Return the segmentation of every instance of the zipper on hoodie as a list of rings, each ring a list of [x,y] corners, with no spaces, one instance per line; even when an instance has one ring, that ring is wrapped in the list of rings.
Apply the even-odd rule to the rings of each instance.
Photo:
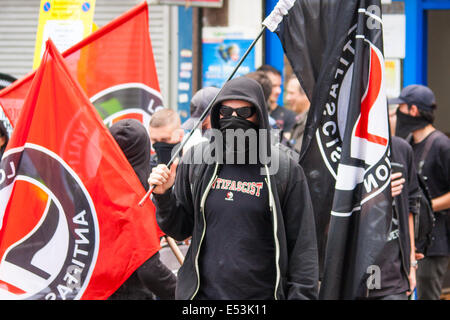
[[[270,182],[271,182],[270,177],[269,171],[267,165],[265,165],[266,175],[267,176],[265,179],[268,186],[269,196],[269,204],[270,210],[273,216],[273,233],[275,245],[275,256],[276,276],[276,280],[274,294],[274,299],[278,301],[277,294],[278,288],[280,280],[280,275],[279,258],[280,254],[279,243],[277,233],[278,228],[277,219],[277,212],[275,202],[274,200]]]
[[[194,293],[191,298],[192,301],[198,292],[200,285],[200,278],[198,260],[202,243],[205,235],[206,229],[206,220],[204,211],[204,207],[206,200],[207,196],[216,177],[219,165],[220,164],[216,163],[215,169],[211,179],[208,184],[206,189],[202,196],[200,205],[200,209],[202,216],[204,225],[197,252],[195,259],[195,269],[197,277],[197,287]]]

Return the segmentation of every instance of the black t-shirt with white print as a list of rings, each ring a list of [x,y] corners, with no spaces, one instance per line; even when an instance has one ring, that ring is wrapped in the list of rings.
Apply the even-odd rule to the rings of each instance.
[[[276,277],[274,236],[271,215],[269,207],[269,195],[266,181],[259,165],[227,165],[222,167],[209,192],[205,205],[206,232],[200,250],[199,264],[200,274],[200,288],[196,298],[201,299],[234,300],[245,300],[256,299],[260,300],[273,299]]]

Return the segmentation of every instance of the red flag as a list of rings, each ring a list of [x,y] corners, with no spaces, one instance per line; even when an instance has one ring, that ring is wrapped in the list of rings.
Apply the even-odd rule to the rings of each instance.
[[[148,11],[148,4],[145,1],[112,21],[66,51],[62,54],[70,72],[77,80],[99,112],[104,121],[109,125],[115,122],[117,118],[128,117],[138,119],[146,125],[155,110],[162,105],[162,101],[153,54],[149,32]],[[29,90],[35,71],[0,92],[0,104],[3,108],[13,127],[15,127],[25,98]]]
[[[0,165],[0,299],[106,299],[146,260],[160,249],[154,205],[147,201],[144,208],[137,204],[145,191],[127,160],[78,83],[71,75],[63,59],[49,40],[41,65],[34,77],[27,97]]]

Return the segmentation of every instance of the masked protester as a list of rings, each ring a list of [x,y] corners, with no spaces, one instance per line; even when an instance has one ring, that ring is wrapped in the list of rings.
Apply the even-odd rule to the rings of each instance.
[[[440,299],[443,279],[447,270],[450,254],[450,139],[433,126],[434,114],[436,107],[435,97],[431,89],[422,85],[411,85],[404,88],[398,98],[389,100],[389,104],[398,104],[395,134],[401,137],[406,137],[413,149],[415,165],[419,174],[423,178],[432,199],[432,208],[435,214],[436,221],[432,233],[432,242],[426,253],[426,257],[419,261],[417,273],[417,291],[419,299],[434,300]]]
[[[157,298],[165,300],[173,300],[175,295],[176,276],[160,259],[160,254],[157,252],[140,266],[110,298],[112,300],[146,300],[153,299],[155,294]],[[110,129],[111,134],[115,139],[134,170],[145,190],[149,188],[147,178],[150,171],[150,140],[145,128],[139,121],[132,119],[125,119],[117,122]]]
[[[201,89],[196,92],[191,100],[190,107],[190,117],[181,126],[185,133],[185,136],[192,130],[197,122],[201,117],[209,105],[219,91],[219,89],[215,87],[206,87]],[[194,132],[189,140],[184,147],[184,151],[188,149],[192,146],[199,143],[209,140],[209,130],[211,129],[210,116],[209,112],[202,122]]]
[[[153,114],[149,124],[149,129],[150,139],[155,153],[152,157],[151,162],[151,168],[159,164],[166,164],[170,161],[172,154],[176,150],[176,146],[182,141],[184,134],[183,130],[181,127],[181,121],[179,115],[174,110],[168,109],[160,109]]]
[[[270,129],[265,101],[262,89],[258,82],[247,77],[239,77],[226,83],[211,109],[211,123],[215,138],[190,148],[180,161],[176,160],[169,170],[164,164],[153,169],[148,182],[156,186],[153,192],[153,199],[157,209],[157,220],[162,230],[175,239],[184,239],[192,235],[191,246],[178,273],[176,299],[248,300],[253,299],[316,299],[318,288],[318,260],[314,218],[308,187],[304,173],[298,163],[288,156],[287,148],[270,142]],[[202,163],[190,161],[200,154],[204,156]],[[253,155],[254,151],[260,153],[255,161]],[[273,162],[279,163],[273,172]],[[240,142],[232,143],[237,138]]]

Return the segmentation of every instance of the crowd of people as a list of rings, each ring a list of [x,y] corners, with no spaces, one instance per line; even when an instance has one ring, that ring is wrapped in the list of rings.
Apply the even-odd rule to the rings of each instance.
[[[147,191],[153,185],[152,201],[155,205],[158,224],[163,232],[176,240],[190,244],[182,266],[176,275],[163,264],[158,253],[147,260],[120,288],[110,299],[228,299],[237,300],[260,299],[317,299],[321,281],[317,242],[320,237],[327,236],[316,231],[315,216],[306,176],[294,153],[300,154],[310,103],[295,74],[287,79],[285,99],[288,107],[278,106],[282,80],[281,72],[265,64],[256,71],[229,81],[222,89],[210,87],[200,89],[192,98],[189,119],[183,123],[176,111],[166,108],[154,112],[148,125],[130,119],[120,120],[110,130]],[[433,92],[427,86],[413,85],[404,88],[398,98],[389,100],[392,159],[391,191],[394,200],[389,236],[381,254],[375,261],[381,272],[381,286],[367,287],[360,299],[407,300],[417,287],[417,299],[439,299],[450,255],[450,139],[432,125],[437,106]],[[417,248],[417,217],[421,212],[420,201],[425,195],[419,180],[423,180],[430,196],[435,222],[426,251]],[[262,150],[279,161],[278,171],[271,172],[266,161],[259,156],[253,162],[250,155],[253,151],[260,155]],[[175,151],[196,124],[197,127],[171,166],[167,166]],[[0,149],[2,154],[8,140],[6,131],[0,126]],[[240,130],[249,137],[240,141],[226,133],[230,130]],[[251,141],[249,132],[263,129],[270,133],[264,140],[258,135]],[[223,146],[220,150],[213,142],[217,137],[214,132],[222,133]],[[202,153],[202,163],[190,161],[195,153]],[[202,120],[202,116],[212,102],[210,111]],[[243,162],[231,161],[240,158]]]
[[[178,240],[191,239],[191,244],[185,262],[178,273],[176,299],[317,299],[320,285],[317,238],[327,236],[315,233],[314,215],[305,175],[301,166],[289,156],[280,156],[280,171],[273,175],[267,173],[262,162],[251,163],[248,156],[244,163],[238,164],[214,160],[200,164],[194,164],[187,160],[196,152],[195,148],[184,148],[181,160],[176,160],[170,168],[161,163],[153,169],[148,182],[156,186],[153,193],[158,222],[163,230]],[[433,92],[427,87],[419,85],[405,87],[399,98],[388,101],[391,107],[390,124],[392,131],[392,166],[391,187],[394,200],[389,236],[381,254],[375,261],[381,272],[381,286],[366,289],[360,299],[407,300],[418,286],[417,299],[439,299],[450,253],[450,140],[433,126],[434,112],[437,106]],[[239,151],[239,143],[229,144],[225,135],[226,129],[241,129],[245,132],[254,129],[279,129],[279,136],[270,135],[268,148],[278,156],[287,154],[286,148],[299,153],[310,104],[295,74],[286,81],[286,99],[289,108],[277,105],[281,89],[281,73],[270,66],[262,66],[256,71],[227,83],[213,104],[210,113],[199,129],[197,143],[211,147],[207,131],[213,129],[223,132],[224,140],[223,156],[232,155],[231,159],[241,152],[250,153],[253,144],[245,144]],[[427,250],[416,250],[417,217],[420,213],[420,200],[425,195],[418,179],[424,179],[432,200],[432,208],[436,219]],[[212,88],[204,88],[197,93],[203,96],[202,106],[193,117],[197,121],[217,91],[207,97],[201,93]],[[255,186],[250,193],[244,186]]]

